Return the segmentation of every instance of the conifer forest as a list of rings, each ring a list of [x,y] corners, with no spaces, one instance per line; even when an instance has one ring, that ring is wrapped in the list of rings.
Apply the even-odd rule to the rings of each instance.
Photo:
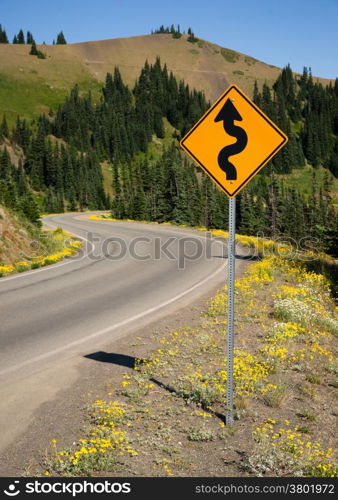
[[[73,88],[56,113],[42,114],[38,120],[31,121],[18,117],[14,127],[9,128],[5,116],[0,124],[0,141],[6,145],[0,153],[0,203],[22,213],[32,221],[38,223],[40,212],[57,213],[69,210],[111,210],[113,217],[162,222],[170,221],[175,223],[226,229],[228,200],[198,168],[185,158],[178,145],[178,141],[205,112],[210,104],[202,93],[177,80],[158,57],[153,65],[146,62],[133,88],[129,88],[123,81],[118,67],[108,74],[99,99],[94,99],[91,93],[83,94],[77,85]],[[290,138],[287,145],[238,196],[238,232],[249,235],[261,234],[273,238],[291,238],[297,242],[309,236],[317,239],[316,247],[335,255],[337,244],[337,214],[332,203],[331,194],[332,177],[338,177],[338,80],[326,87],[313,81],[311,71],[306,68],[301,76],[295,76],[288,65],[282,71],[272,88],[265,84],[261,89],[255,84],[254,101]],[[304,168],[309,165],[312,170],[311,193],[307,194],[285,182],[295,169]],[[111,172],[112,188],[108,194],[104,187],[102,168],[103,161],[108,164]],[[18,167],[12,164],[6,144],[22,151]],[[149,145],[154,141],[160,144],[156,156],[151,152]],[[170,127],[170,140],[162,141],[166,135],[166,128]],[[326,169],[323,176],[316,175],[320,166]]]

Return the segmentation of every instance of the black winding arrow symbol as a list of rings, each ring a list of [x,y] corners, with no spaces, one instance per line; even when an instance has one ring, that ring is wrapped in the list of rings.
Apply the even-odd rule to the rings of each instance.
[[[218,163],[220,167],[226,174],[226,180],[237,180],[237,171],[235,167],[228,159],[229,157],[237,154],[244,150],[247,144],[248,139],[245,130],[238,126],[234,125],[234,121],[241,121],[243,119],[229,98],[224,105],[214,121],[216,122],[223,121],[224,130],[230,135],[237,138],[237,142],[225,147],[219,152],[218,159]]]

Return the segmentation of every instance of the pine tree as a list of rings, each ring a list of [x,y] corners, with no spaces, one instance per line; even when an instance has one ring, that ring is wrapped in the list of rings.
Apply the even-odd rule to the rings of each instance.
[[[25,38],[23,30],[21,29],[18,34],[17,39],[17,43],[20,44],[25,44]]]
[[[40,227],[42,225],[40,219],[40,213],[38,205],[31,192],[28,192],[25,196],[21,198],[20,203],[19,205],[20,209],[25,216],[30,221],[34,224]]]
[[[4,205],[9,208],[16,209],[18,203],[15,182],[14,184],[13,180],[9,177],[5,178],[0,178],[0,203]]]
[[[176,30],[174,29],[172,33],[172,37],[176,39],[182,38],[181,37],[182,35],[180,31],[180,25],[178,25]]]
[[[198,41],[198,38],[196,37],[195,36],[190,27],[188,31],[188,36],[187,41],[193,43],[194,43]],[[189,31],[190,29],[190,33]]]
[[[23,166],[22,161],[20,158],[18,168],[16,172],[16,181],[17,189],[19,197],[21,197],[27,194],[29,190],[29,187],[26,175]]]
[[[257,80],[255,80],[253,95],[253,101],[259,108],[261,105],[261,97],[258,88]]]
[[[66,40],[64,36],[63,31],[60,31],[57,36],[56,43],[58,45],[62,45],[67,44]]]
[[[26,43],[30,45],[32,45],[34,41],[34,39],[32,33],[29,31],[27,31],[26,39]]]
[[[5,29],[3,29],[1,23],[0,25],[0,43],[7,44],[9,43],[7,35]]]
[[[28,54],[32,55],[37,56],[39,55],[39,51],[37,49],[35,41],[33,41],[31,47],[30,53]]]
[[[255,234],[254,227],[254,218],[255,220],[254,205],[253,198],[249,192],[246,189],[241,196],[240,201],[240,221],[239,230],[241,234],[250,235]]]
[[[4,179],[8,178],[8,180],[11,176],[11,166],[10,159],[8,151],[6,147],[4,147],[0,152],[0,179]]]
[[[35,56],[36,56],[40,59],[44,59],[46,58],[45,54],[41,51],[37,49],[37,47],[35,41],[33,40],[30,52],[29,54]]]
[[[9,131],[6,118],[6,115],[4,115],[0,126],[0,140],[1,140],[5,138],[9,138]]]
[[[143,189],[141,185],[139,185],[138,184],[136,193],[133,200],[133,206],[132,217],[137,220],[147,220],[148,218],[148,204],[146,196]]]
[[[327,162],[327,166],[328,168],[337,179],[338,177],[338,135],[335,140],[335,143],[329,158]]]

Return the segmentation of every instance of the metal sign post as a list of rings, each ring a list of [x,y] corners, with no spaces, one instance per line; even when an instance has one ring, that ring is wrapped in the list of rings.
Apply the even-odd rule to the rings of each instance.
[[[228,317],[227,340],[227,364],[226,421],[227,425],[233,424],[233,399],[234,395],[233,378],[234,348],[234,291],[235,269],[235,216],[236,204],[235,197],[245,186],[272,158],[288,141],[287,136],[258,107],[244,92],[235,85],[231,85],[207,111],[185,136],[180,142],[181,147],[223,191],[229,198],[229,229],[228,252]]]
[[[229,198],[229,225],[228,248],[228,313],[227,336],[227,385],[226,418],[226,425],[230,425],[234,422],[233,413],[233,374],[234,352],[234,293],[235,271],[235,234],[236,212],[236,197]]]

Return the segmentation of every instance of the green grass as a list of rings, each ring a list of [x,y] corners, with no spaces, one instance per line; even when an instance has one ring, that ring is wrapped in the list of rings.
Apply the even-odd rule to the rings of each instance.
[[[112,196],[113,195],[112,182],[112,177],[111,164],[107,162],[103,162],[101,165],[102,172],[103,176],[103,183],[105,192]]]
[[[321,185],[323,181],[325,173],[328,173],[332,182],[331,187],[331,194],[333,199],[333,203],[338,201],[338,179],[334,178],[332,174],[328,170],[321,167],[315,169],[311,166],[307,166],[299,169],[294,169],[291,174],[281,175],[286,185],[294,188],[301,193],[307,197],[311,196],[313,181],[313,173],[315,173],[315,177],[319,185]]]
[[[314,384],[318,384],[320,385],[322,383],[320,378],[314,375],[310,374],[311,375],[307,375],[306,380],[311,383]]]
[[[297,429],[297,431],[302,433],[303,434],[311,434],[312,431],[311,430],[308,426],[299,426]]]
[[[293,123],[292,121],[291,126],[292,133],[293,131],[298,137],[303,126],[303,124],[302,120],[297,121],[299,122]]]
[[[300,413],[301,418],[309,421],[315,421],[316,419],[315,415],[311,412],[307,411]]]
[[[9,127],[14,124],[18,115],[23,118],[32,119],[36,118],[43,112],[48,112],[50,109],[56,111],[58,107],[69,93],[70,88],[56,88],[48,84],[42,79],[36,76],[36,72],[33,68],[27,78],[20,78],[10,77],[0,73],[0,120],[5,113]],[[99,94],[99,90],[102,86],[95,80],[88,77],[78,81],[81,93],[86,93],[92,89],[94,100]]]
[[[10,126],[16,119],[17,115],[31,119],[39,115],[44,108],[56,109],[58,104],[62,102],[66,94],[66,90],[52,89],[42,82],[38,84],[34,81],[17,80],[9,78],[0,73],[0,115],[6,114],[7,120]]]
[[[149,143],[148,148],[148,153],[138,153],[137,157],[143,159],[146,157],[152,161],[157,161],[162,155],[163,147],[166,148],[172,143],[173,139],[173,135],[175,131],[174,127],[170,124],[166,118],[163,119],[165,133],[165,137],[161,139],[156,139]]]

